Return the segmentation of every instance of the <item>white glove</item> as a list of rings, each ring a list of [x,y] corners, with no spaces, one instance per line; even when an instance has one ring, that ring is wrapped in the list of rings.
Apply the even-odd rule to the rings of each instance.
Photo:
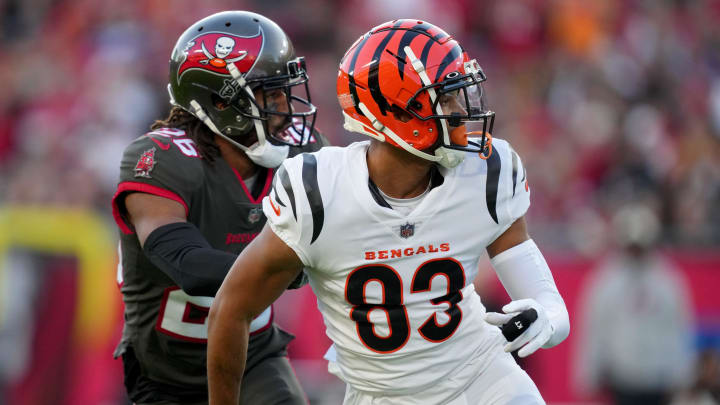
[[[485,320],[491,324],[500,327],[509,321],[509,320],[523,311],[533,308],[537,313],[537,319],[530,325],[528,329],[514,340],[506,344],[504,348],[505,352],[511,352],[519,348],[518,357],[527,357],[548,342],[553,334],[554,329],[547,315],[543,306],[534,299],[521,299],[510,302],[502,308],[503,313],[488,312],[485,316]]]

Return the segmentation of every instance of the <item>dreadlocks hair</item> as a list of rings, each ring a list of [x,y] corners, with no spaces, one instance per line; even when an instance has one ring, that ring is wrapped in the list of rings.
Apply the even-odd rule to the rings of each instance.
[[[217,157],[220,156],[220,150],[214,139],[214,134],[204,123],[194,116],[180,107],[173,106],[167,118],[163,120],[156,120],[149,129],[154,130],[161,128],[175,128],[184,130],[189,137],[194,141],[198,148],[200,155],[210,163],[212,164]]]

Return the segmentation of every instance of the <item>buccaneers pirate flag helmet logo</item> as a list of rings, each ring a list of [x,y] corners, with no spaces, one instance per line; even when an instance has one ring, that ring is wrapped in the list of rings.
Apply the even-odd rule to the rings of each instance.
[[[256,35],[249,37],[236,36],[228,33],[214,32],[206,33],[198,36],[189,41],[184,49],[186,57],[178,69],[178,81],[183,73],[191,69],[202,69],[224,75],[229,75],[227,68],[228,63],[234,63],[240,72],[245,73],[251,70],[257,59],[262,47],[263,42],[262,31],[258,30]]]
[[[198,118],[213,132],[228,139],[241,149],[248,148],[237,140],[254,131],[257,136],[257,146],[251,156],[262,153],[262,157],[253,157],[258,164],[276,167],[279,163],[279,158],[287,154],[285,146],[302,146],[309,142],[314,125],[316,109],[310,101],[307,75],[303,58],[296,56],[292,43],[283,30],[273,21],[261,15],[245,11],[224,11],[201,19],[186,29],[178,39],[171,53],[168,90],[171,104],[181,108]],[[269,118],[276,116],[286,121],[297,121],[299,143],[279,136],[280,129],[268,127]],[[256,91],[259,87],[284,91],[287,106],[283,107],[277,103],[264,103],[256,99],[256,95],[266,97],[265,92]],[[263,146],[269,137],[275,138],[279,145]]]

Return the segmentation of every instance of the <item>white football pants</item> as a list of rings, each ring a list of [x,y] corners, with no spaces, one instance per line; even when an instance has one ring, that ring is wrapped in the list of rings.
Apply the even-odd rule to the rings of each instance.
[[[502,352],[495,357],[487,368],[481,373],[458,395],[448,401],[437,398],[433,399],[431,395],[426,395],[422,392],[406,396],[377,396],[355,390],[348,385],[346,391],[344,405],[497,405],[542,405],[546,404],[534,383],[525,371],[521,369],[509,353]],[[445,393],[459,389],[457,385],[451,378],[444,381],[438,381],[434,388],[434,392],[440,386]]]

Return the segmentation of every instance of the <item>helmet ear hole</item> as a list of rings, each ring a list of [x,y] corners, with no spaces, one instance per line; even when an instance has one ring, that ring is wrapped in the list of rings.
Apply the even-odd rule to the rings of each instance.
[[[211,94],[211,100],[213,105],[216,110],[221,111],[225,110],[226,109],[231,105],[224,100],[224,99],[215,94]]]
[[[400,121],[404,123],[409,121],[413,118],[412,115],[400,107],[394,104],[392,105],[391,106],[390,111],[392,112],[395,119]]]

